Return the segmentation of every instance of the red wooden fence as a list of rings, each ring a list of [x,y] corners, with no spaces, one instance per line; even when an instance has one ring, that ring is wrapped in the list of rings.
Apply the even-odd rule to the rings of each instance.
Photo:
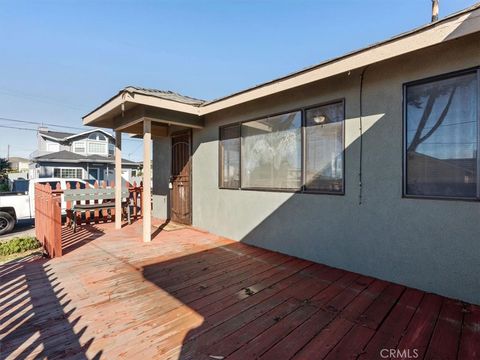
[[[41,243],[48,256],[52,258],[62,256],[61,233],[61,192],[60,185],[58,182],[55,190],[48,184],[35,184],[35,227],[36,237]]]

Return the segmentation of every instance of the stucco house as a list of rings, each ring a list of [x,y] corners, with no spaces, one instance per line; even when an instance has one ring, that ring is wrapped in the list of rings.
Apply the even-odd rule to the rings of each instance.
[[[30,174],[30,178],[52,177],[69,178],[75,178],[91,180],[112,180],[114,176],[114,156],[115,138],[108,132],[101,129],[94,129],[75,134],[48,130],[47,128],[41,128],[38,132],[38,150],[31,154]],[[122,176],[126,181],[137,175],[138,168],[138,164],[127,159],[122,159]]]
[[[10,165],[10,169],[15,172],[28,172],[30,160],[25,158],[19,157],[10,157],[9,156],[8,161]]]
[[[480,303],[480,123],[480,3],[465,10],[385,41],[248,89],[211,101],[198,100],[167,91],[130,87],[123,89],[83,118],[84,125],[107,128],[144,136],[145,163],[150,162],[150,149],[153,141],[153,189],[144,187],[145,202],[153,194],[153,216],[192,225],[229,238],[303,258],[475,303]],[[150,208],[145,208],[144,241],[150,241]],[[121,156],[121,143],[116,144],[117,169]]]

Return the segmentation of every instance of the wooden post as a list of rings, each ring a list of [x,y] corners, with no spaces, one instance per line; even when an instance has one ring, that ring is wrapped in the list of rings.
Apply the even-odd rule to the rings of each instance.
[[[121,216],[122,212],[121,205],[122,183],[122,179],[121,174],[122,176],[121,141],[121,132],[117,131],[115,133],[115,177],[115,185],[116,183],[115,192],[115,213],[118,214],[115,218],[115,229],[121,229],[122,222],[122,218]]]
[[[143,175],[143,206],[142,210],[143,222],[143,241],[147,242],[151,241],[151,120],[145,119],[143,123],[143,132],[144,152]]]

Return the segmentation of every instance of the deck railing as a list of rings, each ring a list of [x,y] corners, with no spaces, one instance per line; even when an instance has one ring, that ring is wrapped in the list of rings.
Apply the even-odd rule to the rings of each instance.
[[[63,191],[58,182],[53,190],[50,184],[37,184],[35,186],[35,230],[37,239],[39,240],[48,256],[52,258],[62,256],[62,197]],[[98,210],[86,211],[82,213],[78,213],[77,224],[97,224],[100,222],[114,221],[115,215],[115,210],[110,208],[109,212],[96,209]],[[142,196],[143,184],[138,185],[135,181],[132,185],[128,181],[126,185],[130,193],[129,203],[133,207],[132,216],[134,220],[138,219],[142,214]],[[65,202],[65,208],[67,215],[65,219],[67,227],[71,225],[71,213],[68,212],[75,205],[70,201]],[[116,183],[103,181],[101,183],[95,182],[93,188],[114,188]],[[78,182],[72,186],[68,181],[66,187],[68,189],[72,188],[81,189],[83,184]],[[90,204],[89,199],[85,203]]]
[[[39,240],[48,256],[52,258],[62,256],[61,233],[62,220],[61,217],[61,194],[62,192],[59,182],[54,190],[48,183],[44,185],[36,183],[35,186],[35,231],[37,239]]]

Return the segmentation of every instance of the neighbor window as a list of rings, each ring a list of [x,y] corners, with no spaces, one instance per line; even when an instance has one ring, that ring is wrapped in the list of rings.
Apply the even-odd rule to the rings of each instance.
[[[406,177],[405,182],[405,194],[415,196],[458,198],[479,198],[478,156],[479,140],[478,136],[479,116],[478,70],[429,81],[424,81],[406,85],[405,113],[406,117],[405,136],[406,161],[405,168]]]
[[[312,191],[332,192],[339,193],[343,192],[343,170],[344,166],[343,157],[344,142],[343,138],[344,130],[344,109],[343,102],[340,102],[317,107],[306,110],[305,133],[305,190]]]
[[[219,175],[220,187],[225,188],[240,188],[240,127],[239,123],[234,125],[226,126],[220,128],[220,173]]]
[[[107,143],[105,142],[89,142],[88,145],[88,151],[90,154],[94,154],[107,155]]]
[[[54,177],[61,178],[76,178],[81,179],[83,176],[83,171],[82,169],[74,168],[54,168]]]
[[[302,140],[301,130],[302,124],[302,118],[300,110],[284,114],[242,123],[241,128],[241,171],[242,187],[264,189],[281,189],[296,190],[301,188],[302,184],[301,168]]]
[[[88,137],[88,139],[93,140],[101,141],[105,141],[106,139],[105,135],[99,132],[93,132],[95,133],[91,133]]]
[[[86,151],[86,149],[85,142],[83,141],[79,142],[74,142],[73,145],[73,151],[76,153],[85,153]]]

